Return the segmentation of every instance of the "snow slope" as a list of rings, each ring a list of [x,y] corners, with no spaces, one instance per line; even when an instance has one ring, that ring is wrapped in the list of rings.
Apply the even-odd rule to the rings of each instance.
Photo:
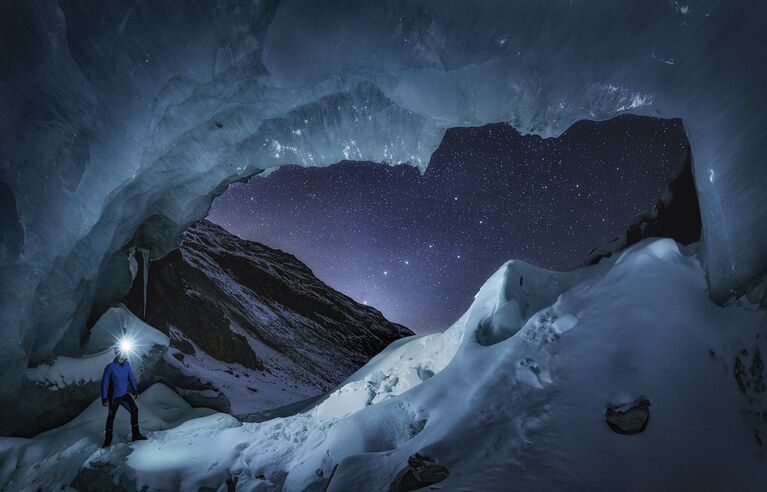
[[[436,486],[443,490],[728,490],[763,491],[767,486],[767,452],[758,439],[767,427],[759,412],[767,411],[763,367],[753,363],[741,391],[733,375],[736,357],[766,352],[767,318],[764,311],[743,300],[721,307],[709,301],[704,273],[693,247],[681,251],[673,240],[644,240],[619,255],[577,272],[580,281],[561,286],[561,293],[530,290],[524,298],[510,286],[519,282],[510,272],[524,271],[533,285],[549,285],[561,275],[514,262],[507,263],[482,287],[470,309],[447,332],[397,341],[353,375],[342,386],[304,413],[259,423],[239,423],[221,416],[194,420],[172,430],[153,432],[149,441],[91,456],[79,474],[82,490],[97,490],[115,481],[150,490],[211,488],[227,491],[227,482],[238,490],[274,490],[385,491],[412,454],[419,452],[448,467],[450,476]],[[626,404],[640,397],[651,400],[650,423],[642,434],[626,436],[614,433],[604,421],[606,406]],[[521,325],[485,345],[478,343],[477,330],[490,317],[503,322],[505,304],[526,299],[542,306]],[[58,473],[53,457],[42,467],[15,472],[30,478]],[[516,324],[518,310],[513,310],[508,327]],[[48,451],[56,456],[68,453],[50,446]],[[46,447],[45,435],[34,440]],[[3,444],[15,454],[15,443]]]

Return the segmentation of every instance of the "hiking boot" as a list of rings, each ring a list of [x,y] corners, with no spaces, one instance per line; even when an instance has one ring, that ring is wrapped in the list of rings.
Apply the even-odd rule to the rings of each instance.
[[[133,425],[131,426],[132,436],[132,441],[147,440],[147,438],[143,435],[140,432],[138,425]]]

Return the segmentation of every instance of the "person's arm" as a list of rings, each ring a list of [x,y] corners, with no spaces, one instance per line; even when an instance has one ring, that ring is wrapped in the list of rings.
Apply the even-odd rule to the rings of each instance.
[[[107,365],[104,370],[101,384],[100,389],[100,394],[103,406],[106,406],[108,402],[108,393],[109,385],[111,377],[110,365]]]
[[[138,398],[138,388],[136,380],[133,373],[132,368],[129,363],[130,362],[126,362],[128,365],[128,375],[130,387],[132,388],[133,396],[137,398]]]

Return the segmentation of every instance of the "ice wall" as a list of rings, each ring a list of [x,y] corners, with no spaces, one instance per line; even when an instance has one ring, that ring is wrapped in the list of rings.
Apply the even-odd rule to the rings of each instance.
[[[74,355],[87,335],[86,326],[131,283],[131,250],[145,248],[155,259],[174,247],[183,228],[206,213],[212,197],[229,183],[281,164],[325,165],[349,158],[426,165],[445,128],[506,120],[522,131],[555,136],[579,118],[603,119],[626,112],[682,118],[689,135],[704,224],[705,262],[713,298],[719,300],[767,267],[767,201],[760,198],[767,182],[764,158],[767,73],[761,68],[766,52],[767,5],[759,2],[679,1],[616,2],[605,0],[486,2],[329,2],[289,1],[195,2],[182,7],[174,1],[88,3],[63,1],[2,2],[0,6],[0,234],[0,370],[9,382],[2,391],[10,395],[28,363],[37,364],[52,352]]]

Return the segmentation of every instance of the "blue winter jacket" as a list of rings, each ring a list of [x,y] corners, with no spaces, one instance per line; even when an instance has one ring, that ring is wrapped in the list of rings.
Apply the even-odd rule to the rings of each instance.
[[[135,378],[128,360],[121,364],[116,356],[116,359],[105,367],[101,384],[101,399],[111,398],[110,399],[122,397],[129,392],[136,393],[138,389]]]

